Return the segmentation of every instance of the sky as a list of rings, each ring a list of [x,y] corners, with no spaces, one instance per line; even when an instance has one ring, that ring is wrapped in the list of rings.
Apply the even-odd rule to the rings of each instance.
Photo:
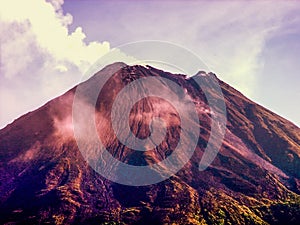
[[[294,1],[217,1],[138,1],[54,0],[45,1],[41,0],[12,1],[0,0],[0,129],[20,116],[39,107],[55,97],[60,95],[81,81],[83,74],[100,57],[121,45],[137,41],[152,40],[169,42],[183,47],[191,51],[204,61],[211,71],[217,74],[220,79],[228,83],[256,102],[297,124],[300,125],[300,62],[300,1]]]

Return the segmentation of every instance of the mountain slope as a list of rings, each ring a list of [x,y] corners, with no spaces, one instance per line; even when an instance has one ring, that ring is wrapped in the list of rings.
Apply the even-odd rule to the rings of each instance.
[[[165,181],[152,185],[136,187],[122,185],[109,181],[94,171],[84,159],[74,138],[72,123],[72,106],[76,87],[59,97],[49,102],[40,108],[21,117],[0,131],[0,223],[41,224],[178,224],[281,224],[285,223],[296,224],[300,219],[300,129],[290,122],[256,104],[222,81],[219,82],[223,92],[227,109],[227,129],[220,151],[211,165],[204,171],[199,171],[198,166],[210,135],[212,113],[216,113],[209,108],[206,97],[193,80],[183,75],[168,73],[151,67],[131,66],[116,63],[107,67],[82,84],[85,100],[81,110],[91,107],[95,110],[98,135],[110,153],[117,159],[128,164],[139,166],[155,164],[171,155],[176,147],[181,128],[178,113],[171,103],[156,97],[145,98],[135,104],[130,113],[129,125],[132,131],[138,138],[145,138],[150,135],[149,124],[152,117],[158,116],[166,121],[167,127],[165,138],[161,144],[153,150],[145,152],[135,151],[125,146],[117,140],[109,120],[112,107],[118,92],[133,81],[145,77],[158,77],[170,79],[182,87],[189,95],[195,104],[200,123],[200,134],[194,154],[188,163],[177,173]],[[97,85],[102,75],[115,70],[118,69],[103,87],[94,108],[91,98],[99,89]],[[199,72],[196,76],[209,87],[210,78],[215,74]],[[86,150],[93,149],[89,134],[85,136]],[[142,88],[136,91],[148,91]]]

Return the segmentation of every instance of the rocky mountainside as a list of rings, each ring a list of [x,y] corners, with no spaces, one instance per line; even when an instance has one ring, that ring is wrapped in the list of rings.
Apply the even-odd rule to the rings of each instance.
[[[191,77],[166,72],[147,66],[128,66],[117,63],[108,66],[80,85],[84,86],[85,103],[82,107],[82,111],[89,107],[93,107],[98,135],[111,155],[116,159],[127,164],[138,166],[153,165],[169,157],[177,146],[181,130],[181,121],[176,110],[176,102],[170,102],[153,96],[143,99],[136,103],[130,112],[129,124],[132,131],[136,136],[142,139],[150,135],[149,121],[154,117],[158,116],[164,120],[167,126],[164,140],[152,150],[143,152],[133,150],[118,141],[114,133],[110,117],[110,113],[117,95],[124,87],[133,81],[145,77],[159,77],[171,80],[184,89],[195,105],[199,119],[199,137],[195,151],[188,163],[179,171],[168,179],[155,184],[143,186],[127,186],[110,181],[94,171],[83,157],[75,140],[72,119],[72,106],[77,86],[38,109],[19,118],[0,131],[0,224],[300,224],[300,129],[290,122],[248,99],[239,92],[225,83],[219,80],[227,108],[227,126],[226,133],[219,152],[211,165],[205,171],[199,171],[198,166],[210,136],[213,113],[218,113],[211,110],[204,94]],[[94,106],[90,97],[97,88],[97,82],[103,74],[119,66],[121,67],[104,85]],[[196,76],[209,87],[210,77],[215,74],[200,72]],[[86,150],[96,148],[90,140],[90,136],[87,132],[84,138]],[[214,96],[214,90],[210,89],[211,95]],[[188,108],[184,109],[188,118]],[[169,84],[163,83],[167,90]],[[136,91],[147,91],[142,88]]]

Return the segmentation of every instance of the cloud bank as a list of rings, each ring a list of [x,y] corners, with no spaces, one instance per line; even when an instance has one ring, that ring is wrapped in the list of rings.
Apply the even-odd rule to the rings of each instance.
[[[0,110],[0,127],[5,126],[10,121],[30,110],[38,107],[43,104],[48,100],[59,95],[80,81],[81,76],[93,62],[103,55],[110,51],[110,44],[107,42],[85,42],[86,36],[81,27],[78,27],[71,33],[69,27],[72,23],[72,15],[63,13],[62,7],[63,1],[59,0],[44,1],[34,0],[23,1],[11,0],[10,1],[0,0]]]

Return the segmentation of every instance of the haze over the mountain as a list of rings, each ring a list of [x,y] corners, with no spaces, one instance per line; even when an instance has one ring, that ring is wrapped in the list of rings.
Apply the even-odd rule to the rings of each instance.
[[[182,132],[181,120],[176,109],[177,102],[168,102],[161,98],[154,97],[144,98],[135,104],[130,112],[129,123],[132,132],[141,139],[148,137],[152,131],[148,128],[152,117],[160,117],[166,124],[165,139],[152,150],[143,152],[132,150],[118,141],[114,133],[110,113],[117,95],[127,85],[140,78],[156,77],[169,79],[184,89],[194,103],[199,120],[199,137],[195,151],[192,157],[178,173],[166,180],[156,184],[136,187],[117,184],[103,177],[93,170],[83,157],[78,148],[74,135],[72,120],[73,101],[77,86],[73,88],[63,95],[49,102],[37,110],[24,115],[0,131],[0,224],[190,224],[298,224],[300,218],[300,129],[292,123],[253,102],[225,83],[219,80],[227,108],[227,125],[226,133],[219,152],[211,165],[205,171],[199,171],[198,167],[210,136],[213,114],[219,114],[218,110],[212,111],[203,92],[192,78],[198,78],[206,87],[213,87],[210,77],[215,75],[211,73],[200,72],[193,77],[165,72],[149,66],[127,66],[118,62],[107,67],[79,86],[83,88],[84,104],[81,105],[83,113],[88,107],[95,111],[96,126],[99,137],[114,158],[128,164],[138,166],[153,165],[171,156],[179,141],[179,137]],[[95,91],[99,91],[98,82],[102,75],[118,69],[103,87],[94,108],[91,97]],[[87,132],[82,135],[86,151],[92,153],[98,147],[90,140],[91,135]],[[165,92],[170,88],[167,83],[163,83],[160,92]],[[190,107],[182,109],[188,119],[190,113]],[[220,101],[213,88],[210,88],[210,94]],[[90,154],[90,158],[98,161],[97,154]],[[184,160],[186,152],[181,152],[179,160]],[[141,87],[135,91],[145,92],[150,91]],[[188,142],[190,137],[184,136],[183,141]]]

